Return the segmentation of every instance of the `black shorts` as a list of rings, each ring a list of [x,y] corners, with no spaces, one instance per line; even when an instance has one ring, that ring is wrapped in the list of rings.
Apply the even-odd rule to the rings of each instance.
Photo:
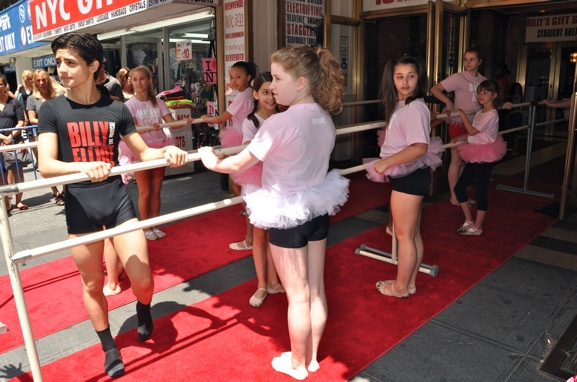
[[[65,195],[65,210],[68,234],[83,234],[102,231],[104,226],[108,229],[113,228],[125,222],[137,217],[132,201],[120,177],[113,177],[101,182],[85,182],[68,185]]]
[[[409,174],[396,178],[389,178],[392,183],[392,190],[407,194],[421,196],[426,196],[429,192],[431,177],[430,168],[426,168],[417,170]]]
[[[325,214],[296,227],[287,229],[281,229],[271,228],[269,231],[269,242],[274,245],[284,248],[301,248],[306,246],[309,241],[319,241],[324,239],[328,236],[329,224],[329,215]]]

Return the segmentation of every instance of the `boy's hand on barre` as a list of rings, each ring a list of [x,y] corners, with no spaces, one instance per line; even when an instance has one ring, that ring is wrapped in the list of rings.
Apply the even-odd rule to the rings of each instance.
[[[166,146],[164,153],[164,158],[171,164],[170,167],[178,167],[183,165],[188,162],[188,153],[180,149],[175,146]]]
[[[85,174],[89,176],[91,182],[99,182],[104,180],[108,178],[111,168],[112,167],[110,163],[102,162],[83,162],[80,172]]]

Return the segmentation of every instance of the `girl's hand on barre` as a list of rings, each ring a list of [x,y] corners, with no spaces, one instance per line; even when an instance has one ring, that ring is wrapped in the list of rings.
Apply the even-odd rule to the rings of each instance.
[[[216,154],[213,147],[209,146],[204,146],[200,148],[199,148],[197,152],[201,157],[202,162],[205,167],[210,170],[214,170],[216,167],[217,162],[221,159],[216,155]]]
[[[502,106],[502,108],[506,109],[510,109],[509,110],[513,107],[514,104],[511,102],[505,102]]]
[[[173,129],[179,129],[187,125],[190,125],[194,123],[195,119],[190,117],[188,118],[177,121],[183,123],[179,125],[172,126]]]
[[[188,162],[188,153],[180,149],[175,146],[165,146],[164,157],[170,164],[170,167],[178,167],[183,165]]]
[[[154,123],[150,125],[155,129],[156,130],[162,129],[161,128],[161,127],[159,123]]]
[[[441,118],[437,118],[437,117],[440,113],[437,112],[433,110],[431,110],[431,114],[430,118],[431,128],[433,128],[437,126],[449,118],[448,116],[443,117]]]
[[[89,176],[91,182],[99,182],[107,179],[110,173],[111,167],[112,167],[110,163],[102,162],[83,162],[80,172],[85,174]]]
[[[374,162],[374,168],[377,173],[382,174],[386,171],[388,167],[385,162],[384,160],[378,160]]]

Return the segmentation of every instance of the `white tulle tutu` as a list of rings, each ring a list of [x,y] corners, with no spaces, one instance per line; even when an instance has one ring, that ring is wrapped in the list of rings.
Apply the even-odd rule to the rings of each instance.
[[[253,185],[243,187],[243,197],[246,203],[250,221],[255,226],[262,229],[275,228],[284,229],[296,227],[319,216],[327,214],[332,215],[336,214],[348,199],[348,188],[350,180],[340,175],[340,170],[334,169],[329,172],[322,183],[314,187],[288,194],[280,194],[268,191]]]
[[[233,181],[237,184],[243,186],[250,184],[256,185],[260,188],[262,184],[262,180],[263,162],[259,161],[258,163],[253,166],[242,172],[230,175]]]
[[[120,152],[119,153],[119,165],[125,165],[130,164],[137,161],[136,157],[131,151],[123,140],[120,140],[119,145]],[[148,147],[155,148],[162,148],[171,145],[175,145],[175,139],[172,137],[167,137],[163,140],[151,139],[150,140],[146,133],[141,135]],[[132,172],[120,174],[124,183],[124,184],[128,184],[134,175],[135,174]]]
[[[219,132],[219,139],[222,147],[226,148],[231,147],[238,146],[242,145],[242,141],[243,137],[242,133],[231,127],[227,127]]]
[[[507,145],[500,134],[495,142],[483,144],[471,144],[466,142],[457,146],[457,150],[460,158],[467,163],[489,163],[496,162],[503,158],[507,150]]]
[[[411,162],[395,166],[390,167],[382,174],[378,173],[374,168],[374,163],[377,161],[382,159],[380,158],[363,158],[363,164],[367,172],[366,177],[372,181],[384,183],[388,182],[388,176],[393,177],[391,178],[400,177],[409,174],[419,169],[423,169],[429,167],[435,170],[442,164],[441,156],[443,152],[441,137],[433,137],[428,146],[427,153],[424,155]]]

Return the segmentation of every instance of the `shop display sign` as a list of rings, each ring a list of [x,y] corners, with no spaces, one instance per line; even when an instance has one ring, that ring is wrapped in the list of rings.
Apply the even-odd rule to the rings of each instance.
[[[526,24],[526,35],[525,42],[550,42],[573,41],[577,41],[577,14],[568,14],[566,15],[557,15],[530,17],[527,17]]]
[[[217,83],[217,75],[216,60],[213,58],[203,58],[202,60],[203,72],[203,81],[207,84],[208,84],[212,85]]]
[[[33,69],[40,69],[49,67],[56,66],[55,59],[54,55],[48,55],[44,56],[35,58],[32,59],[32,63]]]
[[[176,47],[176,59],[178,62],[191,60],[193,58],[192,49],[192,44],[189,40],[185,42],[177,42]]]
[[[189,4],[196,4],[210,6],[215,6],[219,5],[219,1],[217,0],[187,0],[186,3]],[[158,6],[171,3],[174,1],[172,0],[147,0],[148,4],[148,9]]]
[[[225,39],[224,43],[225,57],[225,69],[226,73],[234,63],[238,61],[246,61],[245,52],[245,0],[224,0],[224,25]]]
[[[285,29],[285,45],[305,44],[313,46],[318,44],[322,46],[322,41],[324,13],[324,0],[285,0],[285,12],[286,16]]]
[[[79,0],[75,1],[65,0],[30,0],[30,9],[32,20],[32,28],[34,39],[37,40],[58,36],[64,33],[77,30],[136,13],[147,9],[147,0]]]
[[[245,0],[224,0],[223,4],[224,10],[224,33],[225,37],[224,44],[224,59],[226,86],[226,105],[229,105],[237,94],[236,90],[233,91],[228,80],[228,73],[233,64],[239,61],[247,61],[245,45],[246,31],[246,26],[245,21],[247,20],[246,15]]]
[[[29,9],[29,2],[26,0],[17,3],[8,8],[5,12],[0,13],[0,56],[6,55],[39,46],[45,45],[47,43],[34,42],[31,24],[31,17]]]

